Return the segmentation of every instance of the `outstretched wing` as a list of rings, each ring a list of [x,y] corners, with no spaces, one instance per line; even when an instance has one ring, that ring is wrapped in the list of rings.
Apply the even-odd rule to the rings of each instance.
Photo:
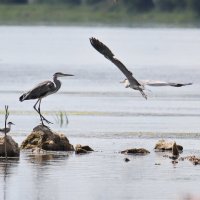
[[[192,85],[192,83],[178,83],[170,82],[158,81],[144,80],[145,81],[141,81],[144,85],[153,86],[165,86],[180,87],[190,85]]]
[[[116,65],[127,78],[129,80],[130,84],[137,85],[135,86],[140,86],[141,84],[133,77],[132,72],[131,72],[125,67],[123,63],[116,58],[115,59],[114,55],[110,49],[104,44],[95,38],[93,36],[91,39],[90,37],[90,42],[93,47],[100,53],[102,54],[109,60]]]

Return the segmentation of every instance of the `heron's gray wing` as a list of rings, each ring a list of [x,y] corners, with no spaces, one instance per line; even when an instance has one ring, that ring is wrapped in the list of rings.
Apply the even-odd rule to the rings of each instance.
[[[192,83],[178,83],[170,82],[158,81],[144,80],[146,81],[142,81],[144,85],[153,86],[167,86],[180,87],[190,85],[192,85]]]
[[[1,130],[0,128],[0,132],[5,133],[5,128],[2,128]],[[10,129],[8,128],[6,128],[6,133],[10,131]]]
[[[55,88],[53,87],[55,87],[53,82],[49,81],[45,81],[43,82],[42,82],[37,85],[32,89],[29,91],[25,93],[20,97],[20,101],[26,100],[33,99],[41,98],[45,96]]]
[[[131,72],[127,69],[123,63],[116,58],[115,59],[114,55],[110,49],[104,44],[97,39],[93,37],[91,39],[90,37],[90,42],[93,47],[100,53],[102,54],[113,63],[120,69],[122,73],[126,76],[130,83],[132,83],[132,84],[140,86],[141,84],[133,77],[132,72]]]

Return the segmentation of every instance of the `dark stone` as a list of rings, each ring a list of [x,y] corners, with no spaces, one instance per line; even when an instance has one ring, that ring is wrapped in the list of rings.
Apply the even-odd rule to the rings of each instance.
[[[155,163],[155,165],[161,165],[161,163]]]
[[[173,156],[178,158],[179,156],[179,152],[178,148],[176,144],[176,142],[174,142],[172,148],[172,154]]]
[[[87,146],[88,145],[83,146],[79,144],[77,144],[75,148],[75,153],[78,154],[84,154],[89,153],[93,151],[94,151],[91,147]]]
[[[128,158],[124,158],[124,159],[125,162],[129,162],[131,160]]]
[[[128,149],[120,152],[123,154],[132,154],[145,155],[151,153],[149,151],[143,148],[140,148],[136,149],[138,148],[134,148],[132,149]]]
[[[176,160],[172,160],[172,164],[178,164],[178,161]]]

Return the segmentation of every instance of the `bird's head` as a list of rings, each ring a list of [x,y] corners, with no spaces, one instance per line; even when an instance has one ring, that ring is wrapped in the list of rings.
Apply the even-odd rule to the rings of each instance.
[[[16,125],[14,123],[10,122],[8,122],[8,125],[11,126],[12,125]]]
[[[123,83],[125,85],[125,89],[126,88],[130,87],[130,83],[129,83],[128,79],[125,79],[119,83]]]
[[[129,80],[125,79],[122,81],[119,82],[121,83],[125,83]]]
[[[57,72],[52,76],[57,78],[58,77],[71,76],[75,76],[71,74],[60,73],[62,72]]]

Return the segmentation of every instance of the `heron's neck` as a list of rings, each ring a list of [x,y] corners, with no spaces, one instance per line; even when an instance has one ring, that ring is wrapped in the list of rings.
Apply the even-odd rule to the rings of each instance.
[[[61,82],[57,79],[57,76],[54,76],[53,80],[55,84],[55,91],[53,92],[57,92],[60,88],[61,86]]]

